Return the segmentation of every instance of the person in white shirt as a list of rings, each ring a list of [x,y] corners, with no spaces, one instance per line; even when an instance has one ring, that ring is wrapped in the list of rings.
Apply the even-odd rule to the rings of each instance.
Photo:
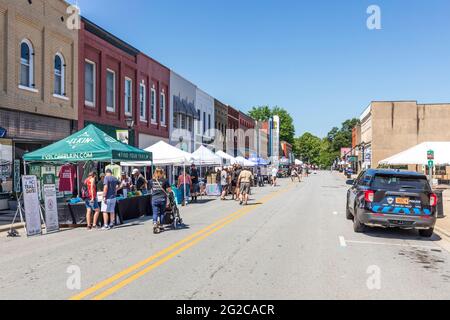
[[[274,166],[272,169],[272,186],[275,187],[276,187],[276,182],[278,173],[278,169]]]

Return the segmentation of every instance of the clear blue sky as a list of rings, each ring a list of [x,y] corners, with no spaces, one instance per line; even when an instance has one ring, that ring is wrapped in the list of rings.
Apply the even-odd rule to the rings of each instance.
[[[78,0],[83,15],[187,78],[221,101],[247,111],[254,105],[278,105],[288,109],[294,118],[297,134],[307,131],[323,137],[334,126],[339,126],[345,119],[358,116],[372,100],[417,100],[421,102],[450,102],[450,1],[444,0],[260,0]],[[382,15],[382,30],[369,31],[366,26],[367,7],[372,4],[380,5]]]

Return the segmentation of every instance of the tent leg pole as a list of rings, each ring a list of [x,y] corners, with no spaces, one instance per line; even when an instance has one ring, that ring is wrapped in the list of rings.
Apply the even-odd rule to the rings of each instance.
[[[185,205],[187,205],[187,201],[186,196],[187,196],[186,187],[186,166],[187,165],[183,164],[184,178],[183,184],[184,196]]]
[[[23,164],[24,168],[24,175],[27,175],[26,168],[26,162],[25,159]]]

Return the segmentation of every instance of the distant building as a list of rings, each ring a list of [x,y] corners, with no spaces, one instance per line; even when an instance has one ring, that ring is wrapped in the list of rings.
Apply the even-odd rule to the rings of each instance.
[[[214,146],[215,144],[216,151],[223,150],[221,151],[227,152],[226,136],[226,132],[228,128],[228,107],[217,99],[215,99],[214,102],[215,119],[214,123],[214,127],[216,131],[221,133],[221,135],[216,134]]]
[[[377,168],[380,161],[394,155],[418,144],[428,141],[450,141],[450,132],[449,128],[450,116],[450,104],[419,104],[415,101],[374,101],[365,109],[360,118],[361,124],[360,143],[359,160],[366,169],[368,167]]]
[[[239,118],[239,111],[230,106],[228,106],[228,122],[227,139],[226,137],[227,143],[227,149],[228,153],[234,157],[235,157],[239,156],[238,151],[239,146],[238,141]]]
[[[214,123],[215,119],[214,98],[202,90],[196,87],[196,105],[197,119],[195,122],[195,149],[197,149],[203,145],[207,146],[211,145],[214,141]]]
[[[240,152],[239,156],[244,156],[242,157],[248,158],[256,156],[255,140],[255,120],[248,115],[240,111],[239,114],[239,122],[238,141]]]
[[[194,127],[194,122],[199,119],[196,105],[197,87],[192,83],[173,71],[170,72],[170,83],[173,111],[170,116],[170,143],[175,146],[177,146],[182,150],[189,152],[195,152]]]

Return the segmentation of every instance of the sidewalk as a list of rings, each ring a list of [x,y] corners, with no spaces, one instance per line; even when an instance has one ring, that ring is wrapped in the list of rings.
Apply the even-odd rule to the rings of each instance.
[[[448,237],[450,237],[450,190],[446,190],[443,195],[443,199],[444,205],[443,203],[445,217],[438,220],[436,227],[436,231],[437,230],[442,233]]]

